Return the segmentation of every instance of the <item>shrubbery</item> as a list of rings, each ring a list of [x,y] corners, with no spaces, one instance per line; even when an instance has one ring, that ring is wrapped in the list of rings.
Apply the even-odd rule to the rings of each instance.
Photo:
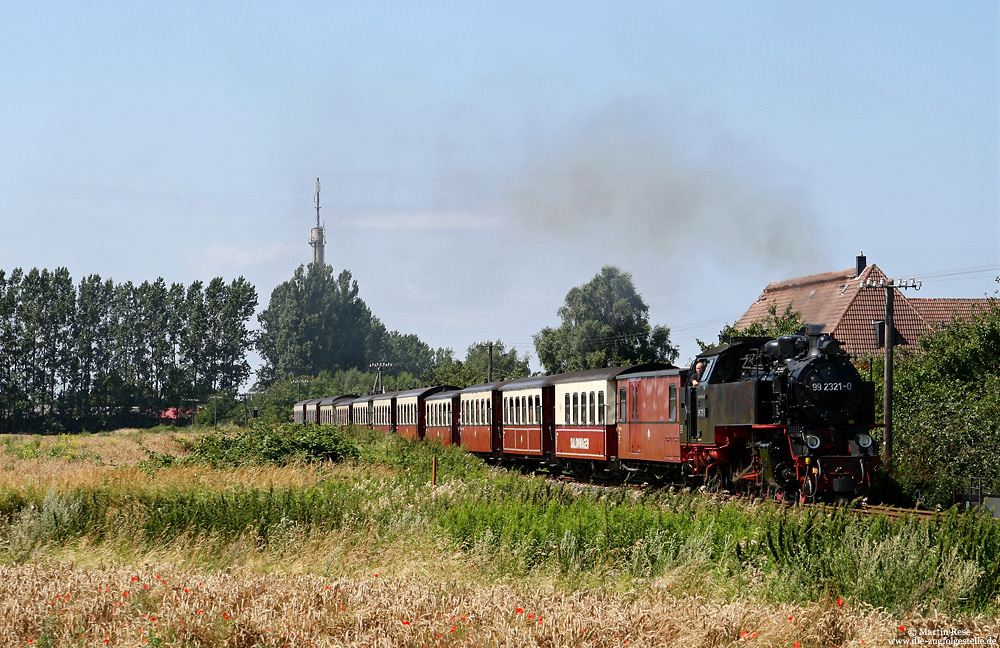
[[[1000,305],[994,304],[990,310],[969,320],[955,319],[945,329],[921,340],[918,349],[902,351],[896,370],[894,397],[895,452],[893,474],[905,494],[914,501],[947,506],[960,499],[968,487],[970,477],[981,477],[985,489],[1000,492],[1000,364]]]
[[[203,437],[194,444],[189,455],[189,461],[204,462],[216,467],[265,463],[287,463],[295,461],[311,462],[318,461],[333,461],[358,457],[358,449],[350,439],[346,430],[333,426],[302,426],[289,423],[278,425],[257,424],[234,435],[216,431]]]

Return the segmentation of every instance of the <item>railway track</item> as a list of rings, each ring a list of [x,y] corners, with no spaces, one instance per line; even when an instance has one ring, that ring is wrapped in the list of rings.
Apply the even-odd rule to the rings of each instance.
[[[942,517],[947,513],[943,510],[924,510],[913,508],[906,508],[883,505],[871,505],[863,502],[858,506],[850,507],[820,502],[798,502],[774,500],[763,500],[759,498],[747,498],[741,495],[712,491],[712,496],[721,501],[743,500],[757,502],[768,501],[776,505],[818,509],[831,511],[838,509],[843,509],[856,514],[864,516],[882,515],[891,518],[908,517],[922,519],[930,519]],[[579,487],[598,490],[626,488],[630,490],[644,490],[650,487],[646,484],[630,483],[623,483],[612,480],[592,479],[588,481],[583,481],[566,474],[546,477],[557,483],[574,485]]]

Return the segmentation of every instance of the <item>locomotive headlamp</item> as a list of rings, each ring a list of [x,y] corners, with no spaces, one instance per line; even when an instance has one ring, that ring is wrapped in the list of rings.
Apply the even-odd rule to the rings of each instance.
[[[870,448],[873,442],[872,437],[867,434],[860,434],[856,440],[859,446],[864,449]]]
[[[806,443],[807,447],[813,450],[819,448],[821,444],[821,440],[818,436],[814,435],[808,435],[806,438]]]

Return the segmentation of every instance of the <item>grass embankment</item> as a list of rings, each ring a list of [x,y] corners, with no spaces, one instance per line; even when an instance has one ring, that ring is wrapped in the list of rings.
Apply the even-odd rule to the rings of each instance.
[[[987,619],[1000,607],[1000,525],[990,520],[951,514],[939,520],[864,518],[842,511],[824,513],[678,493],[585,488],[491,469],[465,453],[358,430],[277,428],[227,436],[125,433],[112,436],[7,439],[0,460],[0,620],[0,641],[40,645],[134,645],[144,640],[165,645],[561,645],[707,645],[870,646],[903,636],[898,626],[965,628],[977,637],[996,637],[1000,629]],[[438,457],[439,486],[430,488],[431,460]]]

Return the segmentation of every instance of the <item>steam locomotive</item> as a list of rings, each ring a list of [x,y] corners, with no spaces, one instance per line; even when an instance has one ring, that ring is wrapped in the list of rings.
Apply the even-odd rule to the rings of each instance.
[[[489,383],[466,388],[439,386],[358,397],[353,395],[296,402],[293,414],[295,422],[367,426],[412,438],[458,446],[499,462],[534,463],[550,471],[638,478],[663,483],[714,483],[725,489],[758,493],[772,491],[781,497],[844,499],[869,484],[880,462],[871,432],[874,422],[874,386],[863,380],[835,339],[824,334],[758,338],[733,338],[698,355],[690,368],[651,364],[607,368]]]

